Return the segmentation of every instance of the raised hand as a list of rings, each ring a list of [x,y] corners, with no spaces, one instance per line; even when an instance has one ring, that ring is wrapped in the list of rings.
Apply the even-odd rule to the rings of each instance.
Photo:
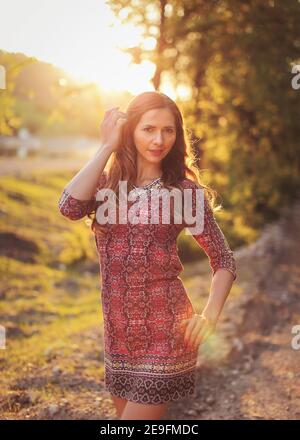
[[[119,107],[115,107],[105,112],[104,118],[100,126],[100,142],[104,145],[108,146],[112,151],[116,151],[120,148],[121,140],[122,129],[127,120],[127,114],[118,110]]]

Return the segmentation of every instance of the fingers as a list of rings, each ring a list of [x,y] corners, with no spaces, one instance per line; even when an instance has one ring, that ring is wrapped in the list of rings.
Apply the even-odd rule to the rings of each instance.
[[[120,107],[115,107],[110,109],[106,111],[105,110],[104,117],[103,121],[106,122],[109,118],[112,113],[119,110],[118,109],[118,108]]]
[[[100,136],[101,142],[108,144],[112,147],[113,151],[116,151],[120,144],[122,132],[123,125],[127,122],[127,114],[118,110],[120,107],[115,107],[106,111],[104,118],[101,123],[100,128]]]
[[[115,125],[116,121],[120,118],[124,119],[123,118],[127,119],[127,114],[123,112],[118,110],[119,108],[120,107],[115,107],[106,111],[105,114],[103,121],[104,124],[107,125]]]
[[[184,340],[185,345],[190,348],[194,348],[195,349],[209,337],[214,331],[214,326],[208,321],[200,315],[196,314],[191,318],[182,320],[180,325],[183,329],[186,325]]]
[[[106,110],[105,114],[109,114],[113,111],[119,109],[119,106],[115,107],[114,107],[110,109]]]
[[[204,320],[200,319],[199,315],[195,315],[192,322],[193,326],[191,330],[187,329],[186,330],[185,338],[185,342],[188,347],[193,347],[195,344],[196,339],[201,331],[202,331],[204,324]]]
[[[108,117],[112,115],[115,117],[115,115],[121,115],[125,117],[127,117],[127,114],[119,110],[118,111],[119,107],[115,107],[110,109],[105,112],[105,116],[109,116]]]
[[[127,121],[127,117],[126,113],[124,113],[120,111],[115,111],[110,114],[110,118],[109,125],[110,123],[112,127],[116,126],[116,124],[121,124],[121,125]]]
[[[118,119],[117,119],[116,123],[116,127],[122,127],[127,121],[127,119],[122,117]]]
[[[195,335],[199,330],[199,325],[200,323],[198,319],[197,320],[197,315],[194,315],[194,316],[186,320],[183,320],[183,325],[187,325],[185,330],[184,343],[187,344],[188,344],[191,339],[192,334]]]
[[[193,344],[194,349],[195,348],[206,341],[206,340],[212,333],[213,332],[211,327],[206,323],[204,323],[204,324],[196,338]]]
[[[197,319],[196,323],[195,323],[193,328],[189,336],[186,336],[188,345],[191,346],[193,346],[197,336],[201,330],[203,323],[201,320]]]

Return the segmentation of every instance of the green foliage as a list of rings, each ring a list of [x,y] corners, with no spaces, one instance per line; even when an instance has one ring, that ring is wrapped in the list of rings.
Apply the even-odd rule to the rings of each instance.
[[[33,62],[34,58],[22,57],[21,59],[13,54],[8,53],[0,50],[0,65],[4,67],[6,80],[5,89],[0,89],[0,135],[14,135],[21,124],[21,119],[15,110],[15,106],[16,100],[14,96],[14,92],[16,83],[16,77],[24,67]]]

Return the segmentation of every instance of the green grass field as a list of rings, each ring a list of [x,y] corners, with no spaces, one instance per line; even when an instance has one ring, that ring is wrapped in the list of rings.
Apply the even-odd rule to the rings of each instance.
[[[101,337],[102,321],[99,268],[94,238],[89,227],[84,220],[73,222],[63,217],[60,213],[57,205],[60,194],[68,178],[65,172],[45,175],[37,173],[27,177],[2,177],[0,182],[1,200],[1,224],[0,228],[1,246],[0,266],[1,276],[1,324],[6,330],[6,348],[0,351],[1,361],[1,378],[2,398],[14,388],[18,390],[18,383],[23,380],[27,372],[33,369],[53,368],[58,365],[66,373],[74,371],[75,365],[71,358],[74,351],[79,350],[81,342],[87,344],[93,342],[97,362],[81,362],[80,370],[87,377],[91,376],[100,383],[103,377],[102,341]],[[40,401],[49,400],[49,395],[56,395],[61,387],[54,383],[46,387],[36,387],[34,379],[26,388],[37,389]],[[2,415],[18,407],[14,401],[10,408],[5,399]],[[84,335],[93,328],[99,338],[95,337],[86,341]]]

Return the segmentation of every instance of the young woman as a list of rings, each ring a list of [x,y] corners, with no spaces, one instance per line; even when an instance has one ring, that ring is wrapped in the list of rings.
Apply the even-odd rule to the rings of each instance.
[[[198,347],[213,333],[218,319],[236,276],[236,268],[234,256],[214,217],[214,191],[203,184],[199,184],[195,173],[189,165],[194,159],[185,132],[182,115],[174,101],[164,94],[157,92],[145,92],[134,98],[130,103],[125,113],[118,111],[118,107],[107,111],[101,125],[100,147],[94,157],[78,172],[64,189],[59,202],[60,213],[74,221],[87,216],[93,219],[92,225],[99,257],[101,276],[101,295],[104,326],[105,388],[110,392],[120,419],[160,419],[165,412],[169,403],[194,394]],[[176,188],[183,193],[188,188],[192,196],[192,211],[195,216],[197,191],[200,187],[204,194],[204,223],[201,233],[191,233],[208,256],[213,275],[208,301],[201,314],[196,313],[179,276],[183,268],[177,253],[177,236],[186,227],[192,231],[190,222],[174,223],[174,215],[168,225],[162,221],[160,206],[158,223],[113,222],[104,224],[99,223],[97,210],[104,201],[96,197],[98,191],[105,188],[113,190],[118,202],[120,194],[119,187],[120,180],[127,183],[127,195],[132,190],[141,196],[140,212],[145,203],[141,192],[149,196],[153,189],[159,190]],[[151,214],[151,198],[147,196],[146,205]]]

